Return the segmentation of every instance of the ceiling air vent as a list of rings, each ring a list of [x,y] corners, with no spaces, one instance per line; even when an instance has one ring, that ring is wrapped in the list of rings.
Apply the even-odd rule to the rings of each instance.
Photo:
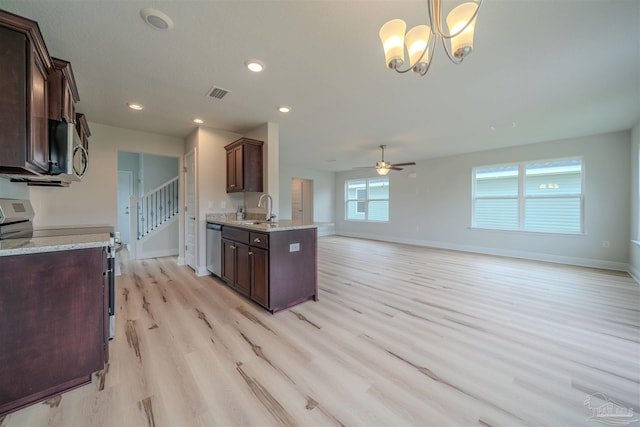
[[[221,99],[225,97],[230,91],[219,87],[214,87],[209,91],[208,96],[211,97]]]

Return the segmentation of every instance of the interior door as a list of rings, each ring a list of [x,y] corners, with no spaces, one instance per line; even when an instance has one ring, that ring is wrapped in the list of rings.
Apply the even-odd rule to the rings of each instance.
[[[131,171],[120,171],[119,169],[118,174],[117,200],[118,208],[117,229],[120,233],[120,237],[122,244],[130,245],[130,198],[133,193],[133,175]]]
[[[195,152],[191,151],[185,155],[185,169],[186,201],[185,218],[186,224],[185,228],[186,232],[185,239],[185,264],[197,271],[196,262],[196,250],[197,244],[196,221],[196,194],[195,171]]]
[[[292,208],[292,220],[296,220],[304,222],[313,222],[313,180],[297,178],[292,178],[292,185],[291,204]]]

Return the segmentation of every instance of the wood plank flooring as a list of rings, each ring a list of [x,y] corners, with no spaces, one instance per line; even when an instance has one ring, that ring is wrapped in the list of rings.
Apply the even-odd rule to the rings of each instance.
[[[603,425],[604,418],[591,419],[594,409],[610,401],[636,413],[617,420],[638,423],[640,408],[640,286],[624,273],[330,236],[319,239],[319,302],[308,302],[273,316],[211,277],[197,278],[189,267],[177,266],[174,257],[140,261],[121,260],[122,275],[116,278],[117,307],[116,338],[110,343],[111,363],[89,385],[1,418],[0,427],[35,426],[432,426]]]

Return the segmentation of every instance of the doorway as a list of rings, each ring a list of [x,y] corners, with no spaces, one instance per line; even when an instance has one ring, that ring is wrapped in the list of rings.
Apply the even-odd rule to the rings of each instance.
[[[124,171],[118,170],[117,204],[118,204],[117,228],[120,234],[120,242],[124,245],[130,245],[130,210],[129,212],[130,198],[133,193],[133,173],[130,171]]]
[[[295,221],[300,221],[304,223],[311,223],[314,221],[313,210],[313,180],[301,178],[292,178],[292,188],[291,201],[292,211],[291,218]]]

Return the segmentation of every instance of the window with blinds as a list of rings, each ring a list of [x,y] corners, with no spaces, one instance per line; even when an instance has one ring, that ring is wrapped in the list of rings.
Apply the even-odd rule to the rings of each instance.
[[[558,233],[583,233],[583,206],[584,202],[583,181],[583,165],[581,159],[567,159],[546,161],[526,162],[509,165],[479,167],[473,168],[473,200],[472,227],[483,228]]]
[[[380,177],[367,179],[349,180],[346,183],[346,220],[376,221],[385,222],[389,221],[389,177]]]

